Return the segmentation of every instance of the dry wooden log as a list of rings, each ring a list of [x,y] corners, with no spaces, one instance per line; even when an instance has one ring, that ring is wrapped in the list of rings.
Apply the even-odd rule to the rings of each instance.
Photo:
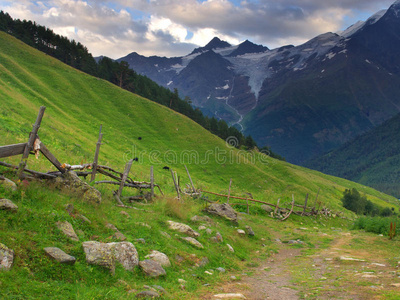
[[[22,170],[32,175],[36,178],[45,179],[50,179],[55,178],[58,176],[51,174],[34,171],[29,169],[24,168],[26,169]],[[4,162],[0,161],[0,165],[3,166],[17,170],[19,169],[19,166],[12,165]],[[22,174],[21,175],[22,177]]]
[[[294,196],[292,193],[292,206],[290,212],[282,219],[280,220],[283,221],[284,221],[289,218],[289,217],[293,211],[295,199],[294,201]]]
[[[250,201],[265,204],[272,206],[277,207],[277,205],[262,201],[254,199],[247,198],[234,196],[230,196],[230,198],[243,200],[247,200],[248,199]],[[205,193],[211,194],[223,197],[228,197],[228,195],[225,195],[212,192],[201,190],[199,190],[200,192]]]
[[[129,187],[141,189],[149,189],[151,188],[150,185],[133,184],[125,182],[124,185],[124,186]],[[113,181],[109,181],[103,180],[105,181],[96,181],[95,184],[108,184],[119,185],[122,183]]]

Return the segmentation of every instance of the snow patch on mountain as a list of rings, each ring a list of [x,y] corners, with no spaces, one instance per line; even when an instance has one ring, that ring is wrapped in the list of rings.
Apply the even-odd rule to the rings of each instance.
[[[379,11],[373,15],[365,21],[359,21],[349,27],[345,30],[337,33],[339,35],[347,38],[351,36],[367,25],[371,25],[375,23],[381,19],[387,11],[388,10],[384,9]]]

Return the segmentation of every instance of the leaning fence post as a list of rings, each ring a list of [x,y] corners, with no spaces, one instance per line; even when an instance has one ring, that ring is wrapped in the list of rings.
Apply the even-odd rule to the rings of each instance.
[[[229,201],[231,190],[232,179],[231,177],[230,181],[228,193],[227,199],[227,203],[229,203]]]
[[[34,142],[37,137],[37,134],[46,108],[45,106],[41,106],[35,123],[30,134],[28,142],[24,150],[23,155],[21,161],[19,165],[18,173],[17,173],[19,178],[22,178],[22,175],[27,163],[27,160],[30,152],[33,146]]]
[[[307,206],[308,196],[309,196],[308,193],[306,195],[304,207],[302,214],[302,216],[305,214]]]
[[[116,195],[118,200],[119,199],[120,199],[121,194],[126,180],[130,171],[133,160],[132,158],[131,160],[129,160],[125,167],[125,168],[121,181],[119,188],[119,189]]]
[[[95,179],[96,174],[97,170],[98,160],[101,143],[103,134],[101,133],[102,129],[102,125],[100,125],[99,135],[98,140],[96,144],[96,147],[94,159],[92,167],[91,181],[94,181]]]
[[[194,192],[195,194],[196,190],[194,186],[193,182],[188,169],[186,165],[184,165],[187,172],[187,174],[189,178],[191,185],[193,194]]]
[[[176,181],[173,170],[171,169],[170,168],[172,178],[174,183],[178,198],[179,201],[180,199],[180,195],[179,188]]]
[[[153,166],[151,166],[150,169],[150,180],[151,194],[151,198],[155,197],[154,196],[154,173]]]

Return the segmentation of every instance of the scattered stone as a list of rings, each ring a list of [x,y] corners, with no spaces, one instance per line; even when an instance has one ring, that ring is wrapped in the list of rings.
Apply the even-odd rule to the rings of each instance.
[[[221,273],[225,273],[227,271],[223,268],[221,267],[217,267],[219,268],[215,269]]]
[[[87,223],[90,224],[92,223],[88,218],[83,215],[78,215],[78,218]]]
[[[198,216],[196,215],[192,217],[191,220],[191,221],[196,222],[206,222],[211,223],[212,221],[210,217],[206,216]]]
[[[211,233],[212,235],[212,230],[209,228],[207,228],[206,231],[206,233],[210,235]]]
[[[209,275],[213,275],[213,273],[209,271],[205,271],[204,273]]]
[[[381,267],[386,267],[386,265],[385,264],[377,263],[371,263],[371,265],[373,265]]]
[[[206,230],[206,227],[202,225],[203,226],[199,226],[198,229],[199,231]]]
[[[213,296],[214,298],[219,299],[246,299],[246,298],[243,294],[235,293],[228,293],[226,294],[218,294]]]
[[[217,231],[216,236],[217,242],[222,243],[223,242],[223,238],[221,234],[218,232]]]
[[[67,192],[71,192],[76,194],[80,197],[82,197],[83,201],[96,204],[101,204],[101,193],[96,189],[80,179],[76,173],[72,171],[69,171],[58,177],[52,180],[55,187],[62,190]]]
[[[178,282],[182,284],[185,284],[186,282],[186,280],[182,279],[178,279]]]
[[[199,267],[203,267],[207,265],[209,263],[209,259],[207,257],[203,257],[199,264]]]
[[[157,292],[150,290],[146,291],[142,291],[138,293],[137,293],[135,297],[138,298],[159,298],[160,296]]]
[[[247,225],[245,227],[248,235],[251,236],[255,236],[255,234],[251,227]]]
[[[354,258],[342,256],[340,258],[341,261],[355,261],[360,262],[364,262],[367,260]]]
[[[377,278],[378,276],[370,274],[365,274],[360,277],[367,278]]]
[[[124,241],[127,239],[124,235],[125,234],[123,234],[119,231],[118,231],[114,233],[113,238],[117,240]]]
[[[156,285],[151,286],[154,288],[162,294],[167,294],[167,292],[162,286]]]
[[[45,248],[44,249],[45,253],[51,258],[61,263],[66,264],[73,264],[76,262],[76,258],[65,253],[65,252],[58,248],[54,247],[47,247]]]
[[[181,237],[182,240],[184,240],[190,244],[198,248],[202,249],[205,247],[202,244],[195,239],[191,237]]]
[[[14,204],[11,200],[5,199],[0,199],[0,210],[6,210],[12,212],[17,212],[18,208],[18,206]]]
[[[150,230],[151,228],[151,226],[149,224],[141,222],[136,222],[138,223],[134,223],[137,225],[149,228]]]
[[[95,241],[87,241],[82,243],[83,249],[85,253],[86,257],[86,262],[90,264],[102,266],[110,269],[113,274],[115,270],[115,258],[113,252],[111,248],[108,244]]]
[[[176,262],[179,263],[183,262],[185,260],[184,257],[180,256],[182,255],[176,254],[175,257]]]
[[[166,274],[166,272],[160,264],[160,263],[157,262],[153,260],[146,259],[146,260],[141,261],[139,262],[139,266],[146,275],[150,277],[154,277],[165,276]]]
[[[241,236],[245,236],[246,235],[245,231],[241,229],[237,229],[237,233]]]
[[[304,244],[304,242],[300,240],[290,240],[286,243],[291,244]]]
[[[168,225],[169,223],[169,228],[188,235],[192,237],[197,237],[201,235],[195,231],[189,226],[185,224],[172,221],[167,221]]]
[[[227,246],[230,252],[234,252],[234,251],[233,247],[229,244],[227,244]]]
[[[6,271],[10,270],[13,264],[14,256],[14,251],[10,249],[6,246],[4,244],[0,243],[0,271],[4,270]]]
[[[17,190],[17,186],[14,182],[7,178],[4,177],[0,177],[3,179],[0,179],[0,185],[1,183],[4,187],[13,191],[16,191]]]
[[[161,235],[162,235],[167,238],[170,239],[171,237],[169,234],[163,231],[160,231]]]
[[[94,241],[87,241],[82,244],[84,251],[86,255],[86,259],[87,263],[92,264],[103,266],[110,269],[113,273],[115,269],[115,261],[117,261],[127,270],[131,270],[138,265],[139,259],[137,251],[133,244],[129,242],[103,243]]]
[[[264,204],[262,206],[261,204],[261,209],[263,209],[266,213],[270,213],[274,211],[274,210],[271,206]]]
[[[79,239],[75,232],[73,227],[68,221],[62,222],[60,222],[60,221],[56,223],[57,227],[68,237],[72,240],[75,241],[79,241]]]
[[[154,250],[148,255],[144,257],[147,259],[153,260],[157,262],[163,267],[170,267],[171,265],[171,263],[167,255],[163,253],[156,250]]]
[[[73,204],[69,203],[71,204],[67,204],[66,206],[66,210],[70,215],[73,214],[74,210],[74,208]]]
[[[108,223],[104,226],[107,226],[105,227],[115,231],[118,231],[117,227],[114,225],[110,223]]]
[[[400,287],[400,283],[392,283],[391,286],[398,287]]]
[[[221,203],[223,204],[218,203],[214,203],[204,209],[204,211],[210,214],[219,216],[231,221],[235,223],[238,223],[238,215],[236,211],[227,203]]]
[[[233,280],[237,280],[237,277],[233,275],[229,277],[231,278],[229,279]]]
[[[136,242],[144,244],[146,243],[145,239],[141,238],[137,238],[139,239],[136,239]]]
[[[130,215],[125,211],[120,211],[120,214],[125,216],[129,218],[130,218]]]

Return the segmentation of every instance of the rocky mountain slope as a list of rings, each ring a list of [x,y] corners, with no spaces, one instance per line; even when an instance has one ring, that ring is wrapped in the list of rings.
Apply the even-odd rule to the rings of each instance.
[[[300,164],[306,160],[337,147],[356,136],[380,124],[400,111],[400,66],[397,50],[400,43],[400,38],[396,33],[400,28],[400,2],[396,1],[387,11],[380,11],[364,22],[359,22],[341,33],[328,33],[322,34],[299,46],[286,46],[271,50],[263,46],[246,41],[239,45],[233,46],[215,37],[206,47],[197,48],[187,56],[171,58],[161,57],[146,57],[133,53],[119,60],[126,60],[136,72],[146,75],[158,83],[172,89],[177,88],[181,95],[188,95],[192,100],[194,105],[201,108],[205,113],[222,118],[254,137],[259,145],[269,145],[272,149],[285,157],[288,161]]]

